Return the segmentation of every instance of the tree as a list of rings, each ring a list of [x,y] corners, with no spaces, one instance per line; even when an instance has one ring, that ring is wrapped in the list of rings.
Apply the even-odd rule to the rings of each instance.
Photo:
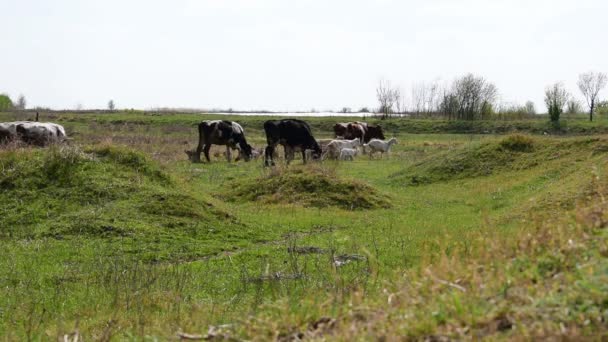
[[[560,115],[562,114],[564,106],[567,102],[570,96],[565,88],[561,82],[558,82],[546,88],[545,95],[545,103],[548,109],[548,111],[551,122],[555,123],[559,122]]]
[[[596,113],[599,115],[608,115],[608,101],[603,101],[598,103],[596,109]]]
[[[535,115],[536,113],[535,105],[534,102],[530,101],[527,101],[525,105],[526,113],[528,115]]]
[[[598,99],[598,95],[602,88],[606,87],[607,79],[607,75],[604,73],[599,73],[590,72],[579,75],[578,87],[583,94],[585,98],[590,109],[590,121],[593,121],[593,114],[596,103]]]
[[[438,80],[428,83],[423,82],[415,84],[412,88],[412,92],[413,110],[418,114],[422,113],[429,114],[436,111],[440,105],[441,95],[441,88]]]
[[[381,80],[378,85],[376,89],[376,93],[378,101],[380,105],[379,112],[383,114],[382,117],[385,118],[389,116],[393,112],[393,108],[395,104],[400,98],[400,92],[398,88],[391,86],[390,82],[385,80]]]
[[[472,74],[468,74],[454,81],[450,90],[445,90],[441,102],[439,106],[442,112],[447,115],[450,119],[474,120],[475,119],[486,118],[494,113],[494,105],[498,96],[498,91],[495,85],[489,82],[482,77],[479,77]]]
[[[24,95],[21,94],[18,99],[17,103],[16,108],[20,110],[25,110],[26,108],[26,103],[27,103]]]
[[[110,100],[108,103],[108,110],[110,111],[114,111],[115,107],[115,104],[113,100]]]
[[[580,102],[574,99],[570,99],[567,103],[566,110],[567,113],[571,115],[575,115],[581,113],[582,111],[582,106]]]
[[[0,112],[3,111],[7,111],[13,109],[13,103],[9,96],[6,94],[0,94]]]

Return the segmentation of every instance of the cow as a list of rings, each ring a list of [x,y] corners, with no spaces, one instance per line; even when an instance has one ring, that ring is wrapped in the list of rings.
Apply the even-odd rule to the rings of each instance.
[[[0,142],[21,141],[27,144],[39,146],[45,146],[54,143],[60,143],[68,139],[67,138],[64,127],[54,123],[44,122],[18,121],[16,122],[12,122],[0,123]]]
[[[366,143],[375,138],[384,140],[385,138],[382,129],[379,125],[371,125],[364,122],[360,122],[356,121],[354,122],[342,123],[338,123],[334,125],[333,130],[334,128],[335,137],[341,137],[344,139],[349,139],[359,138],[361,141]]]
[[[196,151],[185,151],[189,158],[193,162],[200,162],[200,155],[203,151],[207,162],[210,162],[209,151],[213,144],[226,146],[226,157],[228,162],[231,162],[231,150],[239,150],[239,155],[236,159],[237,162],[243,156],[246,161],[250,161],[252,154],[252,147],[247,143],[242,126],[236,122],[224,120],[207,120],[198,124],[199,140]]]
[[[377,125],[367,125],[367,128],[366,133],[364,137],[364,142],[367,143],[373,139],[376,139],[385,140],[385,137],[382,130],[381,126]]]
[[[302,153],[303,162],[306,163],[307,157],[307,150],[312,150],[311,155],[312,159],[319,159],[322,152],[319,145],[313,136],[309,125],[304,121],[296,119],[284,119],[282,120],[269,120],[264,123],[264,128],[266,135],[268,145],[265,150],[265,166],[275,165],[274,160],[275,149],[278,144],[284,145],[285,153],[285,157],[288,164],[293,159],[295,150]]]
[[[339,137],[346,138],[347,130],[348,123],[337,123],[333,126],[334,134],[335,132],[335,137]]]

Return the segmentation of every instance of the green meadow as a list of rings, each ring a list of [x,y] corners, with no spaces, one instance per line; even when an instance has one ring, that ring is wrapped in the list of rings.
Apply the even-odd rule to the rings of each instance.
[[[192,164],[183,151],[197,146],[196,123],[217,115],[128,113],[107,114],[51,113],[40,118],[64,125],[71,139],[67,145],[36,148],[11,145],[0,148],[0,335],[5,340],[49,340],[80,337],[86,340],[161,340],[182,338],[252,340],[339,340],[558,339],[599,339],[608,337],[608,225],[607,123],[571,119],[556,127],[543,120],[469,122],[407,119],[371,120],[385,127],[385,136],[399,139],[388,157],[359,156],[352,162],[327,161],[304,164],[298,159],[288,166],[281,160],[275,168],[263,167],[263,160],[227,163],[220,148],[212,148],[212,162]],[[262,123],[269,117],[225,116],[242,124],[250,143],[259,148],[266,146]],[[331,137],[331,125],[346,118],[307,118],[317,139]],[[14,119],[17,114],[2,114],[2,121]]]

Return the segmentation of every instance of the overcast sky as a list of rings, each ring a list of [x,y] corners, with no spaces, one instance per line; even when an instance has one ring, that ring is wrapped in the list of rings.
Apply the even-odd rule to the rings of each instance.
[[[15,99],[23,93],[31,106],[102,108],[113,98],[119,108],[179,107],[290,110],[376,107],[375,87],[382,77],[403,88],[409,99],[412,84],[439,79],[448,82],[468,72],[485,77],[499,88],[502,101],[522,103],[532,99],[542,111],[543,90],[551,82],[563,81],[571,92],[580,97],[576,82],[579,73],[591,70],[608,72],[607,14],[608,0],[435,0],[416,1],[252,0],[175,0],[171,1],[117,0],[94,1],[80,0],[0,0],[1,21],[0,90]]]

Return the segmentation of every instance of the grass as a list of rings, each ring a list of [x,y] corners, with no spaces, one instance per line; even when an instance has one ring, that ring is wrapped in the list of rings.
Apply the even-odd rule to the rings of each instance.
[[[414,185],[464,178],[469,178],[488,175],[499,172],[523,170],[541,165],[554,164],[560,164],[557,168],[565,167],[564,163],[579,162],[585,156],[592,159],[602,158],[608,142],[602,138],[549,139],[535,138],[519,134],[513,134],[505,137],[498,141],[467,145],[457,149],[444,152],[439,155],[433,155],[394,174],[392,179]]]
[[[606,245],[606,157],[608,142],[604,137],[506,136],[463,134],[408,134],[397,130],[400,143],[384,161],[361,157],[352,162],[330,162],[266,169],[258,162],[228,164],[216,156],[211,164],[190,164],[182,151],[196,140],[191,124],[203,116],[126,114],[94,115],[58,114],[74,138],[74,146],[43,149],[6,148],[0,151],[0,202],[3,210],[0,219],[0,335],[6,340],[57,340],[76,331],[88,340],[173,339],[178,331],[255,340],[286,339],[294,336],[343,340],[452,338],[473,339],[601,338],[606,332]],[[263,118],[243,118],[249,141],[258,146],[265,142],[257,125]],[[311,120],[316,135],[330,136],[331,118]],[[413,175],[425,181],[411,184]]]
[[[392,205],[386,195],[382,195],[374,188],[360,181],[352,179],[343,179],[335,174],[335,170],[324,167],[314,165],[306,168],[294,167],[282,170],[276,168],[266,175],[255,180],[244,178],[229,185],[233,189],[224,197],[231,201],[255,201],[267,204],[295,204],[305,207],[327,208],[332,206],[352,210],[388,208]]]

